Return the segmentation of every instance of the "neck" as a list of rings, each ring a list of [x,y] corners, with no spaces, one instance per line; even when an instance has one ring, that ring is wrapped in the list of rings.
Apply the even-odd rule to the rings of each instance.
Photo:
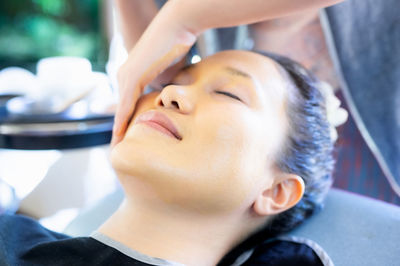
[[[206,217],[195,213],[186,213],[176,210],[160,210],[160,208],[152,208],[138,204],[131,200],[125,199],[118,210],[100,227],[98,231],[127,246],[137,251],[150,256],[190,265],[216,265],[221,258],[235,245],[243,238],[244,232],[240,233],[239,228],[243,228],[233,216]]]

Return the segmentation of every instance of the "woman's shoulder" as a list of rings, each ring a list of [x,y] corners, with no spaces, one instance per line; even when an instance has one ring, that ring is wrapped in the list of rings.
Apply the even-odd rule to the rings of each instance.
[[[304,265],[327,266],[332,266],[334,265],[328,254],[324,250],[324,249],[315,242],[309,239],[292,236],[283,236],[280,237],[269,239],[248,252],[247,257],[248,257],[242,265],[272,265],[276,266],[293,265]]]
[[[47,229],[35,220],[26,216],[18,215],[0,215],[0,265],[146,265],[150,265],[133,259],[115,249],[100,242],[91,237],[72,237],[56,232]]]
[[[69,238],[69,236],[49,230],[40,225],[37,221],[32,218],[22,215],[9,215],[5,214],[0,216],[0,239],[4,241],[4,239],[9,240],[6,242],[13,241],[18,242],[23,240],[23,239],[35,241],[40,241],[40,239],[50,239],[55,240]]]

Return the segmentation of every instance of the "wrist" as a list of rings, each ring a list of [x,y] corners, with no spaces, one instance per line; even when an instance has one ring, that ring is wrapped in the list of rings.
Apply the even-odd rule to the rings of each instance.
[[[189,46],[193,45],[197,38],[203,31],[197,25],[197,23],[194,23],[190,17],[190,10],[184,2],[179,0],[169,0],[162,8],[159,12],[155,19],[154,24],[158,25],[158,27],[161,27],[165,30],[159,30],[159,32],[169,35],[175,39],[175,43],[181,44]]]
[[[198,12],[201,7],[197,1],[185,0],[169,0],[164,6],[162,11],[164,12],[166,16],[168,21],[173,23],[176,28],[181,32],[185,32],[197,38],[198,36],[206,30],[205,23],[202,23],[204,19],[204,13],[200,18]]]

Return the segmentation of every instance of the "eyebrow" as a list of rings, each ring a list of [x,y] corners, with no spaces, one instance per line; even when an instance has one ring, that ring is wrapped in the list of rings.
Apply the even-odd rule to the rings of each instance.
[[[242,77],[251,79],[251,76],[247,73],[235,68],[228,66],[227,66],[222,69],[224,70],[230,74],[233,75],[243,76]],[[184,72],[188,71],[194,68],[195,68],[196,64],[189,64],[191,65],[187,65],[182,68],[181,71]]]
[[[230,68],[229,66],[224,68],[225,71],[232,75],[236,75],[246,78],[251,79],[251,76],[247,73],[235,68],[231,67]]]

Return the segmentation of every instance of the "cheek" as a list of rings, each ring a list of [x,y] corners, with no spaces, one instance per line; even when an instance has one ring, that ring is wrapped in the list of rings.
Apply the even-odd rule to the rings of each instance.
[[[254,157],[259,157],[261,152],[265,149],[265,137],[262,132],[264,127],[261,122],[260,116],[254,112],[246,110],[233,108],[231,109],[225,109],[218,112],[213,112],[214,115],[210,116],[204,127],[207,129],[208,134],[204,134],[204,144],[207,150],[211,151],[215,154],[219,154],[224,161],[237,164],[239,166],[254,159]]]
[[[199,125],[195,127],[198,133],[196,137],[202,142],[200,147],[201,151],[214,159],[220,158],[219,161],[227,163],[240,157],[244,157],[246,155],[249,144],[252,141],[249,135],[249,130],[248,126],[249,120],[245,121],[247,117],[233,108],[231,109],[225,109],[211,110],[204,115],[203,117],[199,118]]]
[[[155,108],[155,100],[160,93],[161,92],[151,92],[147,94],[141,96],[136,103],[135,109],[133,114],[132,117],[131,122],[132,122],[134,121],[136,117],[142,113]],[[129,128],[133,127],[132,126],[132,123],[131,123],[128,127],[128,131],[127,134],[129,134]]]
[[[200,134],[197,135],[196,151],[190,160],[195,162],[195,166],[201,173],[201,182],[197,185],[205,186],[202,190],[209,194],[208,199],[214,199],[217,194],[220,202],[227,206],[233,207],[242,204],[248,198],[262,177],[266,162],[266,152],[258,131],[259,122],[256,116],[249,112],[234,112],[234,110],[225,109],[218,112],[214,111],[214,116],[203,119],[204,124],[198,126],[204,130],[197,129]]]

